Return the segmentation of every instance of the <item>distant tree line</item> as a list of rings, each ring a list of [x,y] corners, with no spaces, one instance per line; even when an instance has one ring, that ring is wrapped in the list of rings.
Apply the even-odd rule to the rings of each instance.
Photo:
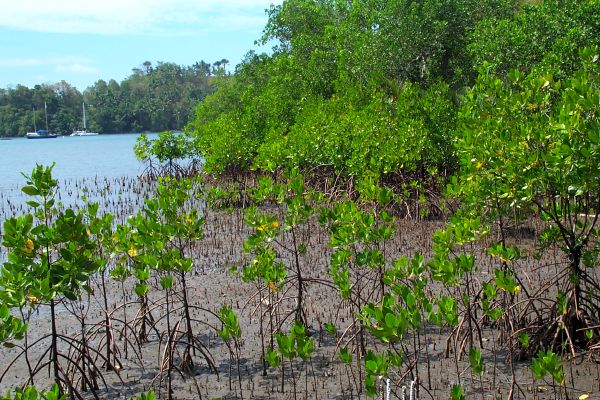
[[[210,64],[202,60],[190,66],[181,66],[168,62],[159,62],[155,65],[148,61],[133,69],[131,75],[120,83],[112,79],[108,82],[100,80],[82,92],[64,80],[53,84],[40,84],[30,88],[23,85],[0,89],[0,136],[22,136],[26,132],[34,129],[34,118],[37,129],[45,129],[46,125],[44,107],[46,107],[49,131],[65,135],[83,126],[82,103],[86,104],[87,128],[91,130],[107,133],[172,130],[179,129],[186,124],[197,103],[212,92],[211,80],[213,76],[224,75],[229,60],[223,59]]]

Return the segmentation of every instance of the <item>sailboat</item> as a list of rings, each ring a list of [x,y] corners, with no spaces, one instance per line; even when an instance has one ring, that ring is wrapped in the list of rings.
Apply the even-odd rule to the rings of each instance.
[[[39,131],[36,127],[35,116],[35,106],[33,109],[33,116],[34,132],[27,132],[25,136],[28,139],[40,139],[55,138],[59,135],[55,134],[49,133],[48,127],[47,110],[47,106],[44,102],[45,117],[46,129],[44,130],[40,129]]]
[[[69,136],[94,136],[100,134],[96,132],[88,132],[87,129],[86,122],[86,118],[85,103],[82,103],[83,117],[83,130],[76,130]]]

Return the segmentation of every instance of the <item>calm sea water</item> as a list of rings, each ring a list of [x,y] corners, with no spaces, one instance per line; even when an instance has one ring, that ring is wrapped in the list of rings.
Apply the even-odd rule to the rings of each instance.
[[[55,139],[45,139],[31,140],[24,138],[16,138],[9,140],[0,140],[0,192],[10,197],[9,193],[23,186],[25,181],[20,172],[30,173],[36,164],[49,165],[56,161],[52,176],[60,180],[76,180],[96,177],[109,178],[130,177],[139,175],[143,169],[143,165],[135,158],[133,147],[139,134],[112,134],[84,137],[59,137]],[[149,134],[150,139],[155,134]]]
[[[56,200],[66,207],[78,207],[82,205],[82,196],[100,204],[100,210],[114,214],[118,223],[123,223],[127,216],[133,214],[142,207],[149,185],[136,179],[143,171],[144,166],[135,158],[133,147],[140,134],[113,134],[84,137],[61,137],[54,139],[31,140],[24,138],[0,140],[0,244],[1,240],[3,221],[10,217],[29,213],[33,210],[24,201],[31,199],[20,190],[27,183],[21,172],[29,174],[37,163],[48,166],[55,162],[53,177],[59,181]],[[0,266],[6,258],[6,253],[0,245]],[[151,140],[157,134],[148,134]]]

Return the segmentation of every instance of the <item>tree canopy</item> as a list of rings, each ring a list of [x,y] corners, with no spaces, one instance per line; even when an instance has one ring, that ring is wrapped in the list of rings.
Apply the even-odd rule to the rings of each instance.
[[[272,55],[249,53],[237,68],[234,76],[220,81],[216,91],[198,105],[188,130],[195,137],[198,150],[206,160],[205,169],[210,173],[242,168],[256,168],[270,171],[292,167],[308,169],[324,167],[349,176],[374,175],[387,179],[395,175],[412,176],[456,170],[459,164],[455,148],[456,137],[461,135],[456,118],[465,90],[475,84],[483,64],[503,81],[514,68],[523,73],[551,73],[558,79],[565,79],[581,67],[579,49],[598,45],[600,8],[597,1],[585,0],[525,2],[517,0],[348,1],[330,0],[288,0],[268,10],[269,19],[260,42],[275,43]]]

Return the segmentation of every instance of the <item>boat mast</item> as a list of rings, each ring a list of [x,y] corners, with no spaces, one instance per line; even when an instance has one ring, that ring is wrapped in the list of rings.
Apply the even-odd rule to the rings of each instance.
[[[47,107],[46,102],[44,102],[45,118],[46,131],[49,133],[48,126],[47,111]]]
[[[85,103],[82,103],[83,115],[83,128],[85,132],[87,130],[86,123],[86,118],[85,107]]]

